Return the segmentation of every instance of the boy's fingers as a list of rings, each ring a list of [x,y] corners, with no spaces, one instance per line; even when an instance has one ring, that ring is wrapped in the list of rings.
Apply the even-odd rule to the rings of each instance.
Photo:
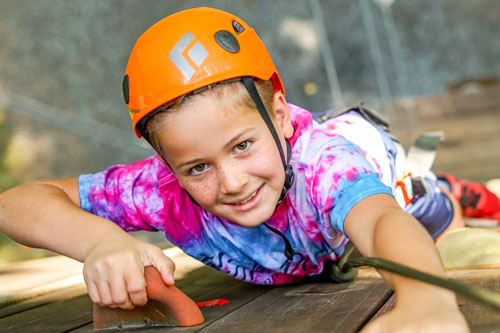
[[[173,274],[175,270],[175,266],[174,262],[160,251],[161,254],[154,261],[154,266],[160,273],[165,284],[170,285],[174,285],[175,283]]]
[[[101,281],[97,283],[96,284],[97,288],[99,296],[99,297],[101,301],[99,304],[103,306],[111,306],[112,308],[113,302],[113,301],[109,285],[106,281]]]
[[[380,322],[380,317],[379,320],[371,321],[361,330],[361,333],[380,333],[384,332],[384,331]]]
[[[144,289],[143,291],[137,292],[129,292],[129,297],[132,305],[135,306],[142,306],[146,304],[148,300],[147,297],[146,291]]]
[[[100,304],[101,302],[97,288],[97,286],[92,282],[88,283],[87,284],[87,288],[89,296],[94,303]]]
[[[125,302],[127,303],[122,304],[121,303],[118,307],[125,310],[131,310],[135,308],[135,307],[136,306],[129,301]]]
[[[111,294],[112,300],[112,304],[121,307],[130,307],[131,304],[129,298],[124,277],[118,274],[114,274],[109,283]]]
[[[129,274],[131,275],[126,276],[126,283],[128,295],[130,300],[133,305],[139,306],[143,306],[147,302],[147,298],[145,281],[144,276],[142,271],[139,271],[134,274]]]

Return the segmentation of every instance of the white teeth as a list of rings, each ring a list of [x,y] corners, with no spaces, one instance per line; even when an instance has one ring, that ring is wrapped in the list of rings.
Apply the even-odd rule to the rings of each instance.
[[[236,205],[240,205],[244,204],[252,199],[256,196],[257,192],[257,191],[253,193],[250,197],[243,201],[236,203]]]

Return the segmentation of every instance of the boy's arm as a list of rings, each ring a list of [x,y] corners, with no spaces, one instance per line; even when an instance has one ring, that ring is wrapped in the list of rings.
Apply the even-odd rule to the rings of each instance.
[[[15,240],[28,246],[43,248],[65,255],[84,263],[84,275],[89,293],[93,301],[102,305],[116,306],[128,308],[146,303],[145,284],[143,274],[143,266],[153,265],[160,271],[165,282],[173,285],[174,263],[157,247],[132,237],[112,222],[87,212],[81,209],[78,190],[78,178],[48,181],[23,185],[0,194],[0,230]]]
[[[364,256],[371,257],[379,257],[394,261],[428,273],[443,276],[444,272],[439,255],[431,238],[426,231],[411,215],[404,212],[390,195],[384,194],[377,194],[368,197],[357,203],[346,216],[344,227],[347,235]],[[454,332],[468,332],[467,325],[457,306],[454,294],[450,291],[395,274],[383,271],[379,271],[383,278],[396,291],[397,301],[394,310],[368,325],[364,331],[388,331],[401,330],[435,332],[449,331]]]

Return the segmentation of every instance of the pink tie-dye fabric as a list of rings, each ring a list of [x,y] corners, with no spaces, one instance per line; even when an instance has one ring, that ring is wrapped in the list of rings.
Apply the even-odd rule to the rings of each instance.
[[[332,126],[316,123],[309,112],[293,105],[289,105],[295,132],[290,141],[292,148],[291,164],[295,173],[295,181],[284,201],[266,223],[282,232],[290,242],[296,254],[291,261],[284,256],[284,240],[263,225],[254,228],[243,227],[216,216],[192,203],[172,173],[154,156],[129,165],[115,165],[100,173],[79,176],[79,189],[82,208],[112,221],[127,231],[138,230],[163,231],[166,238],[188,254],[210,266],[243,280],[261,284],[280,284],[294,282],[306,277],[320,274],[329,260],[335,260],[342,252],[347,240],[343,232],[343,222],[350,209],[363,198],[378,193],[392,194],[391,188],[383,184],[377,164],[383,165],[387,156],[380,156],[381,162],[370,163],[360,148],[336,133]]]

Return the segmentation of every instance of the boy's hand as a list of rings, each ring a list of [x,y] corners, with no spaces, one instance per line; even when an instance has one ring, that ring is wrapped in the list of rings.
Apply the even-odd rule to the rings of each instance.
[[[424,272],[441,276],[445,275],[438,252],[431,237],[421,224],[410,215],[402,210],[393,198],[385,194],[377,194],[363,199],[354,206],[346,217],[344,224],[346,234],[353,242],[363,255],[369,257],[381,257],[398,263],[402,263]],[[368,324],[362,332],[468,332],[467,324],[456,303],[456,298],[452,292],[383,270],[378,270],[386,282],[395,290],[397,297],[397,303],[394,310]]]
[[[131,309],[135,307],[144,305],[147,301],[144,274],[144,267],[151,265],[158,269],[164,282],[168,285],[174,285],[173,273],[175,269],[175,265],[171,259],[164,255],[158,247],[128,235],[117,240],[115,239],[100,243],[88,251],[85,260],[83,272],[89,295],[93,302],[103,306],[108,306],[114,308]]]
[[[469,332],[468,326],[453,297],[445,296],[440,298],[437,294],[451,292],[440,290],[429,293],[424,292],[412,300],[408,299],[408,302],[398,302],[393,310],[372,321],[362,329],[361,333],[398,332],[423,332],[430,333],[434,332],[439,333],[447,332],[454,333],[464,333]]]

